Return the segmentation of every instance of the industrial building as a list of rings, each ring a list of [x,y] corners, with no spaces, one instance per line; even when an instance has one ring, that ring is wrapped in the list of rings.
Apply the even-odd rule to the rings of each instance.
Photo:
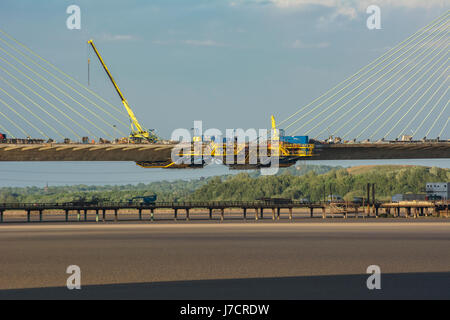
[[[450,182],[427,182],[426,184],[426,188],[427,198],[430,200],[446,200],[450,199]]]

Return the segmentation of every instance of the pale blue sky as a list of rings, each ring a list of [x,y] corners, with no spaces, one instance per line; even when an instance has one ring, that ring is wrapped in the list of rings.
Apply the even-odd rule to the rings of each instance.
[[[174,128],[191,128],[194,120],[203,120],[205,126],[220,128],[269,128],[269,118],[272,113],[280,120],[285,118],[371,61],[449,9],[450,1],[397,0],[349,1],[325,0],[244,0],[200,1],[196,0],[126,1],[44,1],[1,0],[0,5],[0,27],[83,83],[87,84],[87,57],[92,57],[91,87],[120,108],[120,103],[105,75],[84,42],[90,38],[94,39],[118,83],[141,122],[147,127],[156,129],[161,136],[169,137]],[[368,30],[366,26],[366,9],[372,3],[381,7],[382,30]],[[66,25],[66,7],[72,3],[81,7],[81,30],[67,30]],[[6,169],[14,164],[1,164]]]
[[[364,1],[301,0],[257,1],[173,1],[17,1],[3,0],[0,5],[0,27],[82,82],[87,84],[87,39],[93,38],[132,107],[145,126],[157,129],[162,136],[168,137],[174,128],[191,128],[193,120],[203,120],[206,126],[221,128],[264,128],[268,126],[270,114],[274,113],[278,119],[283,119],[395,45],[444,12],[449,1],[371,1],[366,3],[380,5],[382,12],[382,30],[367,30]],[[93,59],[91,87],[104,97],[121,107],[120,103],[97,61]],[[67,17],[66,8],[71,4],[80,5],[82,18],[81,30],[67,30],[65,23]]]

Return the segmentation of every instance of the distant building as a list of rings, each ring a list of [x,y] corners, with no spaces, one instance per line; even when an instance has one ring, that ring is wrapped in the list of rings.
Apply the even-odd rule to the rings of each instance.
[[[426,188],[427,198],[431,200],[446,200],[450,199],[450,182],[427,182],[426,184]]]

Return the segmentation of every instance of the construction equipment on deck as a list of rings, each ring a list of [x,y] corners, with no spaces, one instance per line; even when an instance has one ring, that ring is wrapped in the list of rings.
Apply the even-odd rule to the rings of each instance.
[[[146,141],[153,143],[158,141],[159,139],[152,131],[146,130],[142,128],[125,98],[121,92],[117,84],[113,78],[104,61],[93,42],[92,38],[88,42],[91,46],[99,60],[112,83],[122,102],[129,116],[130,120],[131,131],[130,135],[130,139],[135,142],[139,142]]]
[[[304,157],[311,157],[313,154],[314,144],[310,144],[308,136],[284,136],[283,130],[277,130],[274,116],[271,116],[272,130],[271,138],[261,142],[260,138],[255,141],[241,142],[235,137],[218,141],[214,139],[207,141],[200,135],[195,135],[193,141],[180,143],[174,147],[179,160],[172,159],[164,162],[142,161],[137,161],[136,164],[144,168],[201,168],[214,160],[233,169],[255,169],[275,166],[280,167],[287,167]]]
[[[228,140],[224,139],[222,142],[213,140],[205,142],[201,135],[194,135],[193,141],[178,144],[175,148],[179,148],[176,152],[178,156],[178,160],[170,159],[164,162],[142,161],[135,162],[140,166],[146,168],[201,168],[212,159],[216,160],[233,169],[251,169],[263,167],[269,167],[274,165],[282,167],[290,166],[302,157],[312,156],[314,145],[310,144],[307,136],[284,136],[283,130],[276,129],[276,123],[273,114],[271,118],[272,127],[271,138],[267,140],[262,145],[259,141],[239,142],[236,136]],[[160,140],[154,133],[144,130],[139,123],[104,62],[92,40],[88,40],[88,44],[90,44],[107,74],[127,111],[131,122],[131,131],[130,138],[135,142],[140,142],[144,141],[155,142]]]

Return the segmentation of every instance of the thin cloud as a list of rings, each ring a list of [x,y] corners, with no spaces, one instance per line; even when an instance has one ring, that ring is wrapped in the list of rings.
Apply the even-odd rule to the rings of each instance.
[[[334,10],[329,19],[333,20],[339,16],[347,17],[352,20],[356,18],[358,12],[365,12],[368,6],[374,4],[384,8],[393,8],[397,7],[402,8],[415,9],[419,8],[428,9],[437,7],[446,8],[448,7],[448,0],[349,0],[345,1],[341,0],[233,0],[228,3],[233,7],[237,7],[240,5],[259,5],[270,6],[283,10],[287,10],[304,9],[312,6],[329,8]]]
[[[448,0],[345,0],[347,1],[341,0],[232,0],[228,3],[232,6],[237,6],[243,4],[258,4],[263,5],[272,4],[279,8],[299,8],[313,5],[320,6],[340,8],[344,7],[356,9],[363,12],[368,6],[373,4],[386,7],[422,8],[443,7],[448,7]]]
[[[305,43],[300,40],[296,39],[290,46],[291,48],[300,49],[317,49],[326,48],[330,46],[330,43],[328,42],[310,43]]]
[[[189,39],[187,40],[156,40],[152,41],[153,44],[158,45],[187,45],[191,46],[208,47],[222,47],[227,45],[213,40],[195,40]]]
[[[129,35],[123,34],[124,35],[118,34],[103,34],[101,37],[102,40],[107,41],[132,41],[140,39],[138,37],[133,35]]]
[[[211,40],[185,40],[181,42],[187,45],[198,46],[217,47],[225,46],[225,44],[221,43]]]
[[[174,42],[169,40],[153,40],[152,43],[158,45],[167,45],[174,44]]]

